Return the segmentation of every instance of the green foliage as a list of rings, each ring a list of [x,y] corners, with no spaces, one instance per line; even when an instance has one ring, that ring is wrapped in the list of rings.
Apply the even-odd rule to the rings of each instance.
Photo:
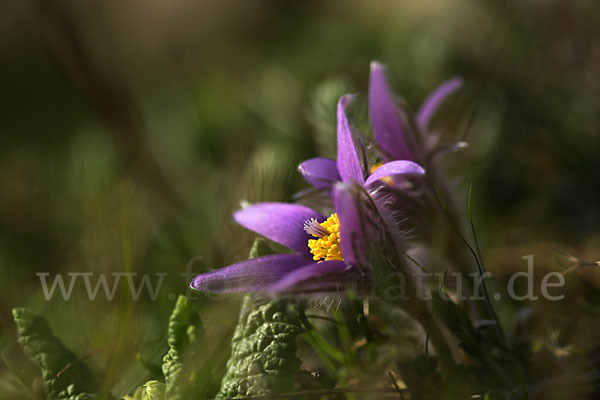
[[[273,253],[273,251],[266,240],[261,238],[256,238],[253,244],[249,253],[249,259],[255,258],[261,256],[268,255]]]
[[[54,336],[46,320],[41,316],[26,308],[14,308],[13,315],[18,328],[19,342],[28,356],[33,359],[40,369],[50,399],[69,400],[86,400],[98,398],[95,394],[94,376],[77,356],[63,345],[59,339]],[[197,395],[202,393],[210,379],[196,379],[193,360],[203,346],[203,330],[200,318],[184,296],[180,296],[170,318],[168,333],[168,341],[169,349],[163,360],[162,368],[166,384],[152,379],[136,390],[133,396],[124,396],[126,400],[151,399],[155,400],[166,399],[175,400],[188,398],[192,394]]]
[[[194,308],[189,305],[188,301],[184,296],[180,296],[170,318],[168,332],[168,341],[169,349],[163,360],[162,369],[165,377],[166,389],[166,395],[168,399],[183,399],[192,394],[198,394],[196,385],[198,381],[194,370],[194,359],[205,346],[203,340],[203,327],[198,314]],[[202,384],[206,385],[209,380],[203,377]]]
[[[174,400],[186,399],[203,395],[211,377],[203,376],[199,378],[194,360],[202,350],[206,348],[204,341],[204,332],[201,320],[197,312],[189,303],[186,297],[180,295],[170,317],[168,331],[168,343],[169,349],[163,360],[162,370],[165,379],[165,383],[154,380],[149,381],[144,385],[136,390],[133,396],[124,396],[124,400],[161,400],[165,399]]]
[[[123,397],[123,400],[162,400],[166,399],[165,394],[165,384],[155,380],[151,380],[153,381],[149,381],[141,387],[136,390],[133,396],[128,395]]]
[[[296,347],[296,338],[302,331],[296,312],[292,309],[287,301],[264,301],[248,294],[244,299],[238,324],[236,328],[232,342],[232,353],[227,365],[227,372],[222,381],[219,397],[227,397],[232,398],[254,396],[286,391],[293,389],[293,379],[301,363],[295,355]]]
[[[41,370],[44,383],[48,391],[49,399],[87,400],[97,398],[92,394],[95,390],[94,380],[92,374],[82,361],[70,350],[65,347],[59,339],[54,336],[46,320],[41,316],[26,308],[16,308],[12,310],[15,323],[17,324],[19,341],[24,351],[36,364]]]
[[[262,395],[293,390],[293,380],[301,364],[300,360],[295,356],[296,348],[296,338],[303,330],[300,324],[297,311],[290,302],[285,300],[271,301],[259,297],[255,295],[247,295],[243,301],[238,322],[232,341],[232,352],[227,364],[227,372],[221,383],[221,389],[217,397],[235,398]],[[272,252],[267,243],[262,239],[256,239],[250,253],[249,258],[258,257]]]

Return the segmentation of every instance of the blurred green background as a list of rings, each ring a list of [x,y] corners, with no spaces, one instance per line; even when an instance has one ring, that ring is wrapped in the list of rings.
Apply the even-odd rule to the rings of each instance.
[[[296,173],[296,165],[308,156],[331,155],[335,148],[335,104],[341,93],[359,94],[352,115],[367,136],[366,99],[370,60],[386,63],[392,86],[414,110],[437,84],[457,74],[465,79],[466,87],[445,104],[433,123],[445,141],[466,140],[471,145],[467,151],[447,157],[447,167],[459,193],[466,195],[469,183],[473,183],[475,209],[483,247],[506,258],[512,249],[552,242],[583,257],[599,259],[600,206],[600,3],[596,1],[473,1],[463,0],[248,2],[207,0],[49,1],[5,1],[0,7],[0,279],[0,352],[25,369],[25,380],[36,376],[19,351],[10,308],[24,305],[44,313],[59,336],[106,377],[107,384],[117,395],[130,392],[149,377],[136,353],[159,360],[166,348],[164,337],[174,294],[185,294],[188,282],[182,275],[189,262],[197,273],[245,258],[253,236],[234,224],[231,215],[241,201],[291,201],[293,194],[308,187]],[[82,285],[76,285],[71,299],[45,301],[37,272],[64,273],[75,272],[152,274],[167,273],[155,302],[145,293],[134,302],[124,283],[111,303],[101,293],[95,301],[89,301]],[[214,299],[200,294],[204,322],[216,348],[203,359],[223,370],[239,299],[233,295]],[[0,363],[0,391],[18,399],[21,389],[4,364]]]

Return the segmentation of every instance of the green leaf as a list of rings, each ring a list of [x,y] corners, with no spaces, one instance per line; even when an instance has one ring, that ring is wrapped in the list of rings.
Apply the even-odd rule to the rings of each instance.
[[[293,390],[293,380],[301,364],[300,360],[295,356],[296,348],[296,338],[303,330],[300,324],[297,310],[291,302],[283,300],[277,301],[270,301],[257,295],[248,295],[244,297],[239,319],[232,341],[232,352],[227,364],[227,371],[221,383],[221,388],[217,398],[239,398],[285,392]],[[264,239],[256,239],[250,253],[250,258],[272,253]]]
[[[168,343],[169,349],[163,360],[162,370],[165,377],[166,389],[166,399],[183,399],[204,394],[210,380],[205,377],[196,380],[196,370],[194,360],[202,350],[206,348],[203,339],[204,334],[202,324],[198,314],[185,297],[180,295],[170,318],[168,332]],[[196,386],[201,383],[202,387]]]
[[[151,380],[136,390],[133,396],[126,395],[121,399],[126,400],[166,400],[165,391],[165,384],[155,380]]]
[[[273,251],[266,240],[262,238],[256,238],[249,252],[249,259],[256,258],[261,256],[273,254]]]
[[[227,364],[227,372],[221,383],[221,389],[217,397],[237,398],[279,393],[293,390],[293,379],[301,364],[300,360],[295,356],[297,336],[303,331],[296,312],[287,301],[266,301],[254,295],[247,295],[244,299],[238,323],[232,341],[232,353]]]
[[[24,351],[36,364],[41,370],[44,383],[48,391],[49,399],[87,400],[97,398],[93,394],[96,387],[94,379],[91,373],[84,363],[70,350],[64,346],[60,340],[54,336],[46,320],[41,316],[26,308],[16,308],[11,311],[18,329],[18,340]]]

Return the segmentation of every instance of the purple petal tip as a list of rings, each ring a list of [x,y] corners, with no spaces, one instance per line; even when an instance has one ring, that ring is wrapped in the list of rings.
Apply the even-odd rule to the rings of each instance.
[[[339,100],[339,106],[344,109],[355,100],[355,95],[351,94],[347,94],[342,96],[341,96]]]
[[[384,65],[379,62],[374,60],[375,61],[371,61],[370,65],[370,69],[373,73],[373,71],[382,70],[385,68]]]

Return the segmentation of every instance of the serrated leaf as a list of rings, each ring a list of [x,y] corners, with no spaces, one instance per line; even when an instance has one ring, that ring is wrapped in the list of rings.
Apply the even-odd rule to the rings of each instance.
[[[53,334],[46,320],[41,316],[26,308],[14,308],[13,317],[18,329],[18,340],[24,351],[36,364],[41,370],[44,383],[48,391],[49,399],[87,400],[97,398],[92,393],[96,390],[93,376],[84,363]]]
[[[277,393],[293,390],[293,379],[301,364],[300,360],[295,356],[297,336],[303,331],[296,310],[289,301],[269,301],[256,295],[247,295],[244,299],[232,341],[232,352],[227,364],[227,371],[221,383],[221,388],[217,398],[239,398]],[[252,258],[272,253],[265,239],[256,239],[248,257]]]
[[[201,395],[210,380],[205,377],[201,379],[196,379],[194,360],[204,346],[203,339],[203,327],[198,314],[194,308],[189,305],[188,301],[184,296],[180,296],[170,318],[168,332],[168,343],[169,349],[163,360],[162,370],[165,377],[166,391],[166,399],[185,399],[192,395]],[[196,385],[203,384],[202,388]]]

